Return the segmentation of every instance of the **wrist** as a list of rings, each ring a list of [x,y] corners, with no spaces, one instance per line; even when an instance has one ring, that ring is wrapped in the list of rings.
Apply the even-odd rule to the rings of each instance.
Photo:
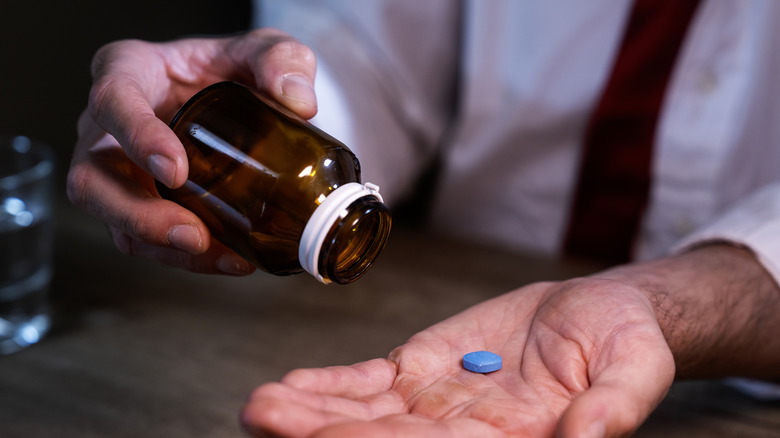
[[[780,332],[780,292],[774,280],[763,268],[750,251],[736,246],[716,244],[701,247],[682,254],[650,262],[622,266],[600,273],[599,277],[608,278],[631,285],[645,294],[652,305],[657,319],[675,359],[678,377],[709,377],[731,375],[745,375],[759,377],[777,377],[780,366],[780,339],[773,334]]]

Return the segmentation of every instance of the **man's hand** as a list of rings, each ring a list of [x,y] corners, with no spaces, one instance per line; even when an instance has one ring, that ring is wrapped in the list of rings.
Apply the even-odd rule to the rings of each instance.
[[[662,399],[675,377],[706,377],[736,375],[769,378],[780,378],[780,288],[749,251],[729,245],[709,245],[683,254],[651,262],[621,266],[589,277],[558,283],[533,284],[479,304],[412,337],[388,357],[350,366],[292,371],[280,382],[259,387],[246,405],[242,419],[246,428],[258,436],[377,437],[510,437],[579,437],[624,436],[637,429]],[[486,375],[468,372],[460,366],[463,354],[477,350],[490,350],[503,356],[503,369]]]
[[[623,282],[594,278],[555,283],[534,284],[480,304],[416,335],[385,359],[378,359],[350,366],[292,371],[279,383],[266,384],[257,389],[246,406],[242,418],[246,428],[257,435],[337,437],[466,437],[547,436],[582,437],[620,436],[635,430],[660,402],[674,379],[674,362],[650,302],[643,292]],[[475,350],[490,350],[503,356],[503,369],[485,375],[469,372],[461,366],[462,355]]]
[[[238,275],[253,272],[253,266],[212,239],[205,225],[191,212],[173,203],[160,199],[154,187],[154,178],[171,188],[181,186],[187,178],[188,166],[183,147],[167,124],[181,105],[199,90],[210,84],[225,80],[235,80],[263,89],[280,102],[306,119],[316,114],[316,101],[312,86],[316,67],[313,52],[281,31],[264,29],[231,38],[217,39],[188,39],[158,44],[139,41],[121,41],[103,47],[95,56],[92,67],[94,81],[86,110],[79,119],[77,145],[72,159],[67,188],[71,202],[107,223],[115,243],[122,252],[147,257],[173,265],[200,272],[218,272]]]

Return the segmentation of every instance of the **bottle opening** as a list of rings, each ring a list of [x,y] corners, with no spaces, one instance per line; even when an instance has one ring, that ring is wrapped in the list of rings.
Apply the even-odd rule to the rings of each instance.
[[[383,203],[377,186],[370,184],[348,183],[338,188],[328,196],[315,211],[305,227],[299,246],[299,260],[302,267],[321,282],[326,283],[334,282],[344,284],[354,281],[364,274],[371,265],[385,244],[389,235],[391,220],[389,211]]]
[[[327,278],[334,282],[342,284],[350,283],[361,277],[369,268],[384,247],[389,235],[391,221],[389,211],[385,205],[372,196],[366,196],[354,202],[346,209],[350,212],[334,225],[329,239],[324,242],[320,256],[320,270],[326,272]]]

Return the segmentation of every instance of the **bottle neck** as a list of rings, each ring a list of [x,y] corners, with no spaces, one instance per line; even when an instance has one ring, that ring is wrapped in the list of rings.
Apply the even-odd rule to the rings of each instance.
[[[391,225],[390,212],[384,204],[378,187],[372,184],[349,183],[335,189],[317,208],[307,223],[299,245],[299,260],[302,267],[321,282],[346,284],[355,281],[367,271],[386,243]]]

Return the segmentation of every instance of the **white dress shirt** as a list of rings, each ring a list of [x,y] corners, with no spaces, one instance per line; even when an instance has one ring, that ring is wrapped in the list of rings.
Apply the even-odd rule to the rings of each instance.
[[[378,184],[391,204],[410,192],[421,172],[433,159],[441,159],[441,171],[431,212],[431,227],[469,239],[550,255],[560,253],[575,187],[584,128],[608,77],[629,12],[629,0],[331,0],[258,0],[256,25],[282,28],[314,49],[318,56],[317,94],[320,112],[314,121],[350,147],[362,162],[364,180]],[[657,258],[681,246],[716,240],[749,246],[775,278],[780,280],[780,85],[780,2],[773,0],[703,0],[684,42],[667,91],[654,146],[653,178],[650,199],[634,254],[639,259]]]

